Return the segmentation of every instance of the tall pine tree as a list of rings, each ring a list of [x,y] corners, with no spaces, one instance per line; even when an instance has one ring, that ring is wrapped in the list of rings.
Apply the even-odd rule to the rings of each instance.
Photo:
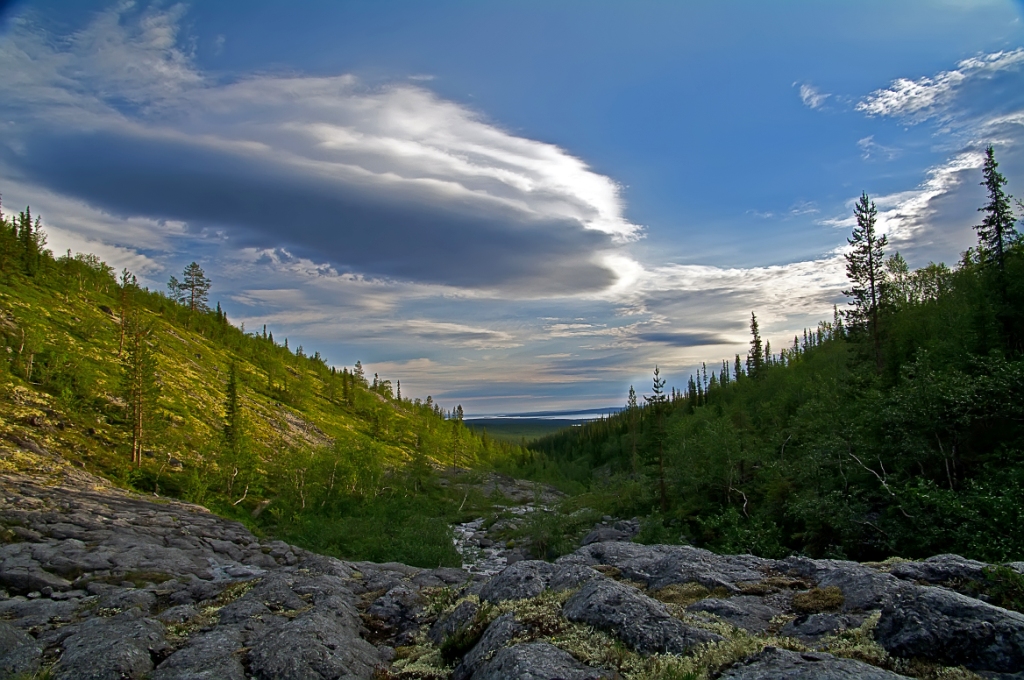
[[[885,277],[884,249],[887,244],[887,237],[876,233],[877,210],[865,191],[854,208],[857,225],[848,241],[851,248],[845,255],[847,276],[853,287],[842,294],[852,297],[852,309],[845,314],[853,323],[866,327],[871,340],[877,371],[882,371],[881,337],[879,323],[879,309]]]

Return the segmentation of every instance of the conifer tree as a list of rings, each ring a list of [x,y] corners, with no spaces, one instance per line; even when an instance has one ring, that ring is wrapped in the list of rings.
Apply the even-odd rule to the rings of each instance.
[[[1014,224],[1016,220],[1011,204],[1012,197],[1002,189],[1008,180],[997,170],[998,164],[995,160],[993,147],[989,145],[986,151],[986,159],[984,163],[982,184],[988,191],[988,203],[978,210],[985,215],[980,225],[974,226],[978,234],[980,253],[983,261],[996,267],[1002,278],[1005,274],[1005,266],[1006,252],[1018,237]]]
[[[855,307],[846,314],[852,321],[866,325],[872,342],[877,370],[882,371],[881,338],[879,324],[879,309],[885,277],[884,262],[884,249],[887,244],[886,235],[877,236],[875,229],[877,210],[865,191],[855,207],[857,225],[848,241],[852,249],[845,255],[847,275],[853,287],[842,293],[853,298],[850,304]]]
[[[208,293],[212,282],[205,276],[205,272],[194,260],[184,270],[181,285],[184,300],[191,312],[208,311]]]
[[[626,406],[627,416],[627,425],[631,443],[631,465],[633,474],[636,474],[638,470],[637,451],[637,429],[639,413],[639,408],[636,393],[632,385],[630,385]]]
[[[763,373],[764,357],[764,350],[761,337],[759,333],[759,327],[754,311],[751,315],[750,329],[752,337],[750,344],[750,352],[748,353],[746,371],[747,375],[756,379],[762,377]]]
[[[665,481],[664,440],[663,423],[664,407],[667,400],[664,390],[666,380],[660,377],[660,371],[657,365],[654,370],[652,396],[644,396],[645,400],[651,409],[655,418],[655,436],[658,448],[659,491],[661,508],[664,513],[668,508],[667,491]]]

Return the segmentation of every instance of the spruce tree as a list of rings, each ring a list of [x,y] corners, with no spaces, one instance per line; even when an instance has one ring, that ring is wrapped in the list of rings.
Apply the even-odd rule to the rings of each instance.
[[[630,385],[626,406],[628,427],[631,443],[631,465],[633,474],[636,474],[638,470],[637,451],[637,429],[639,413],[639,408],[636,393],[632,385]]]
[[[1005,275],[1006,252],[1018,237],[1014,224],[1016,220],[1011,204],[1012,197],[1004,192],[1003,187],[1007,182],[1006,178],[997,170],[998,164],[994,159],[994,148],[990,145],[986,151],[986,158],[983,168],[983,179],[982,184],[988,191],[988,203],[978,210],[985,214],[981,224],[974,226],[978,234],[980,254],[983,262],[996,267],[1001,277]]]
[[[667,491],[665,481],[664,443],[663,420],[665,405],[667,400],[664,390],[666,380],[660,377],[660,371],[657,365],[654,370],[652,396],[643,396],[655,417],[655,436],[658,447],[659,491],[662,513],[668,510]]]
[[[853,309],[847,312],[847,317],[853,322],[867,327],[872,342],[877,371],[882,372],[881,338],[879,323],[879,309],[885,277],[884,249],[887,244],[887,236],[877,235],[875,230],[877,210],[865,191],[855,207],[857,225],[848,241],[852,249],[845,255],[847,275],[853,287],[842,293],[853,298],[851,302]]]
[[[764,350],[761,337],[759,333],[759,326],[754,311],[751,315],[750,329],[752,337],[750,344],[750,350],[747,357],[747,375],[756,379],[762,377],[763,373],[764,359]]]

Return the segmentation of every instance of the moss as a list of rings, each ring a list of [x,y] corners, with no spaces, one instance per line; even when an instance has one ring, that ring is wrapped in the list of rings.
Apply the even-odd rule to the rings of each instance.
[[[710,597],[726,598],[731,594],[727,589],[720,587],[711,590],[694,581],[682,584],[674,584],[666,586],[650,593],[650,595],[661,602],[686,606]]]
[[[794,610],[803,614],[811,614],[837,610],[842,607],[845,601],[842,591],[837,586],[829,586],[825,588],[813,588],[809,591],[797,593],[793,598],[792,605]]]

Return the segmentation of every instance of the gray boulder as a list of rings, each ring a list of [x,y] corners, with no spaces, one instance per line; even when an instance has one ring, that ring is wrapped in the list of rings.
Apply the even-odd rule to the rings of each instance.
[[[609,680],[615,676],[610,672],[585,666],[566,652],[550,644],[542,642],[534,642],[502,649],[489,661],[483,664],[477,672],[473,674],[472,680]]]
[[[859,627],[864,622],[864,616],[845,614],[823,613],[817,613],[808,615],[800,616],[789,622],[781,629],[780,634],[789,637],[794,637],[806,642],[814,642],[824,636],[833,634],[840,631]]]
[[[976,671],[1016,672],[1024,668],[1024,615],[994,606],[943,588],[907,586],[882,611],[876,631],[876,639],[890,654],[903,657],[920,657],[966,667]]]
[[[286,624],[267,628],[254,641],[248,657],[250,670],[253,676],[262,680],[304,680],[312,678],[369,677],[381,660],[378,650],[360,637],[357,628],[345,618],[314,610],[302,614]]]
[[[943,554],[934,556],[922,561],[899,563],[893,566],[890,571],[896,577],[907,580],[926,582],[932,584],[940,584],[955,580],[984,580],[983,569],[989,565],[953,554]]]
[[[469,625],[475,618],[479,608],[472,600],[464,600],[448,615],[440,619],[433,624],[428,632],[428,638],[436,645],[440,646],[446,638],[450,637]]]
[[[722,556],[703,549],[687,546],[644,545],[624,542],[602,542],[584,546],[573,553],[558,559],[557,564],[575,564],[584,566],[609,565],[617,567],[625,578],[643,583],[652,589],[659,589],[669,585],[696,582],[712,590],[721,587],[733,593],[739,593],[738,583],[760,581],[765,575],[765,570],[774,566],[774,561],[747,555]]]
[[[821,588],[835,586],[842,591],[844,598],[843,611],[852,612],[878,610],[890,603],[893,597],[903,586],[902,582],[891,574],[883,573],[855,562],[835,560],[817,560],[801,557],[790,557],[777,563],[777,568],[781,571],[813,581]]]
[[[157,622],[140,616],[137,609],[109,618],[92,618],[79,625],[63,641],[63,654],[53,670],[53,680],[106,680],[114,678],[141,678],[154,668],[154,657],[166,656],[171,650],[166,641],[163,626]]]
[[[465,655],[460,663],[455,669],[452,676],[453,680],[466,680],[477,677],[476,673],[491,655],[506,646],[516,635],[525,632],[525,628],[516,621],[512,613],[506,613],[493,621],[489,626],[475,646]]]
[[[177,651],[164,660],[149,677],[150,680],[246,680],[240,652],[244,646],[242,633],[235,627],[219,626],[212,631],[193,637],[185,647]]]
[[[667,653],[682,654],[703,643],[722,640],[720,636],[706,631],[688,626],[671,616],[663,604],[644,595],[633,588],[607,579],[596,579],[590,581],[563,605],[563,613],[569,620],[584,623],[610,632],[641,654]]]
[[[799,653],[768,646],[761,652],[734,666],[720,676],[724,679],[737,680],[776,680],[783,677],[789,680],[895,680],[906,677],[855,660],[838,658],[825,653]]]
[[[767,605],[762,598],[753,596],[737,596],[729,599],[707,598],[689,606],[687,610],[693,612],[704,612],[713,614],[735,626],[751,632],[758,633],[766,631],[769,627],[772,618],[782,613],[782,610]]]
[[[0,621],[0,677],[12,677],[20,674],[31,675],[38,670],[43,649],[29,634],[12,626],[8,623]]]
[[[481,600],[496,603],[508,600],[518,600],[534,597],[546,590],[551,577],[555,570],[555,566],[547,562],[536,560],[524,560],[508,566],[484,585],[479,594]]]

